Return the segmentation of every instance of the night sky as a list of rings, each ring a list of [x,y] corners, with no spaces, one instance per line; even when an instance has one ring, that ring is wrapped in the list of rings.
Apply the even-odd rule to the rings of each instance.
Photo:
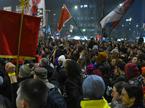
[[[134,18],[132,19],[135,19],[136,22],[142,23],[145,19],[145,0],[135,0],[134,4],[132,6],[129,10],[126,16],[130,16]]]

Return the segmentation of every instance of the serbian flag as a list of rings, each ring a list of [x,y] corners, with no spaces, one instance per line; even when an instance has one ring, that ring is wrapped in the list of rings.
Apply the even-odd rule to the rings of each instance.
[[[58,23],[57,27],[57,31],[60,32],[62,29],[64,24],[69,21],[72,17],[69,11],[66,6],[67,5],[63,5],[61,11],[61,12]]]
[[[19,33],[20,32],[21,14],[0,10],[0,57],[13,58],[15,58],[17,56],[18,52]],[[20,51],[19,56],[23,56],[32,57],[36,55],[36,50],[38,43],[38,35],[40,24],[40,18],[35,17],[26,15],[24,15],[23,20],[22,33],[20,43]]]
[[[44,26],[46,25],[46,17],[45,4],[45,0],[29,0],[29,4],[30,8],[29,7],[30,12],[28,13],[32,13],[30,15],[34,16],[38,16],[42,18],[41,21],[41,25]]]
[[[39,3],[44,0],[27,0],[24,2],[25,3],[21,5],[25,5],[25,14],[35,16],[37,15],[38,7]]]
[[[107,28],[112,28],[112,29],[116,27],[119,23],[121,19],[127,11],[134,1],[135,0],[125,0],[124,2],[120,4],[112,11],[100,21],[101,26],[103,29],[109,27]]]

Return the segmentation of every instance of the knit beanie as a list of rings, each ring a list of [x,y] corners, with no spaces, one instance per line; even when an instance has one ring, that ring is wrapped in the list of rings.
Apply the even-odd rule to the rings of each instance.
[[[19,77],[23,78],[30,77],[32,75],[31,72],[31,67],[30,69],[29,64],[25,64],[21,66],[19,70]]]
[[[39,65],[43,67],[47,66],[49,61],[47,58],[42,58],[40,61]]]
[[[105,52],[99,52],[97,58],[97,62],[101,62],[107,60],[108,56],[109,55]]]
[[[82,86],[84,98],[94,99],[98,99],[102,98],[103,94],[104,96],[105,88],[105,84],[103,80],[100,76],[95,75],[91,75],[87,77],[84,81]]]
[[[66,60],[64,55],[62,55],[58,57],[58,61],[62,61],[62,62],[63,67]]]
[[[7,62],[9,63],[6,63],[5,68],[6,72],[11,72],[15,71],[16,66],[12,63],[11,62]]]
[[[42,80],[46,80],[47,78],[47,69],[46,69],[42,67],[38,67],[34,69],[34,75],[35,73],[37,77]]]
[[[125,75],[128,80],[130,80],[130,79],[138,77],[140,75],[139,70],[136,64],[132,63],[127,63],[125,66]]]

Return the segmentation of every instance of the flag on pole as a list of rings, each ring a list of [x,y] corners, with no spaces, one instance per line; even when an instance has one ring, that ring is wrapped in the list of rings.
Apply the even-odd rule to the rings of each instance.
[[[0,10],[0,57],[4,57],[13,58],[17,57],[18,49],[19,36],[20,26],[21,18],[21,14],[17,13],[9,12]],[[36,50],[38,43],[38,35],[40,23],[40,18],[35,17],[26,15],[24,15],[22,31],[20,46],[20,51],[19,55],[22,56],[32,57],[36,55]]]
[[[38,4],[39,4],[41,0],[22,0],[20,1],[21,5],[21,6],[25,6],[24,9],[25,7],[24,12],[25,14],[35,16],[37,15],[38,8]]]
[[[25,6],[24,9],[24,14],[28,15],[41,17],[41,26],[44,26],[42,27],[46,26],[46,15],[45,4],[45,0],[21,0],[20,3],[21,3],[21,7],[24,6]]]
[[[127,11],[134,1],[135,0],[125,0],[124,2],[120,4],[112,11],[100,21],[101,26],[103,29],[107,27],[109,28],[113,28],[112,29],[116,27],[119,23],[121,19]]]
[[[57,31],[60,32],[62,29],[64,24],[69,21],[72,17],[68,9],[67,9],[66,5],[63,5],[61,11],[58,23],[57,27]]]

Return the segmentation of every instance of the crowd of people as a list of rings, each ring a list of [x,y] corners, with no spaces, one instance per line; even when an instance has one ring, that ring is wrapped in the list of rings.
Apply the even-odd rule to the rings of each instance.
[[[36,59],[32,60],[22,60],[19,64],[19,69],[17,72],[16,69],[17,69],[16,64],[13,59],[7,59],[1,58],[0,61],[0,108],[144,108],[145,104],[145,44],[141,42],[137,43],[130,43],[126,41],[118,42],[99,42],[94,39],[81,41],[75,40],[54,39],[50,38],[39,38],[39,44],[37,50],[37,55]]]

